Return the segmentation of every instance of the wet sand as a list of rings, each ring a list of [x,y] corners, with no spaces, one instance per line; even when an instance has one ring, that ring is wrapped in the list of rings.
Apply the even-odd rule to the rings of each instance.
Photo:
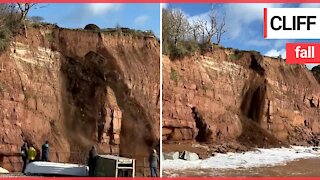
[[[304,176],[313,177],[317,176],[320,177],[320,158],[314,158],[310,159],[302,159],[289,162],[283,165],[272,166],[266,167],[244,168],[232,169],[196,169],[174,170],[163,170],[163,177],[205,177],[222,176],[233,177],[240,176],[244,177],[257,176],[267,176],[271,177],[282,176]]]
[[[24,177],[26,176],[22,173],[21,173],[15,172],[17,173],[12,173],[4,174],[6,173],[2,174],[0,172],[0,178],[9,177]]]

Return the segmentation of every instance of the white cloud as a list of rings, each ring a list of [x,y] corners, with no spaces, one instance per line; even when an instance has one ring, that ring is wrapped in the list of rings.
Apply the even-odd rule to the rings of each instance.
[[[121,9],[122,5],[123,4],[115,3],[89,3],[91,4],[86,4],[87,9],[90,13],[90,14],[94,15],[98,16],[96,15],[101,15],[111,11],[117,11]]]
[[[255,22],[258,21],[263,21],[263,9],[266,8],[272,8],[281,7],[285,4],[274,4],[266,3],[268,4],[258,3],[245,3],[241,4],[226,4],[217,9],[217,14],[221,16],[224,12],[226,15],[226,24],[228,32],[229,35],[231,39],[233,39],[237,38],[243,34],[245,34],[245,36],[248,36],[248,33],[252,33],[252,29],[248,29],[250,24]],[[199,19],[209,20],[209,15],[210,11],[204,13],[193,16],[188,16],[188,19],[190,23]],[[252,42],[253,43],[257,43],[260,45],[264,43]]]
[[[271,57],[278,57],[280,54],[282,58],[285,59],[286,59],[286,49],[282,49],[278,51],[279,50],[273,49],[269,51],[264,55]]]
[[[280,48],[285,46],[287,42],[290,42],[287,40],[275,40],[274,43],[274,48]]]
[[[281,7],[284,5],[282,4],[273,4],[267,3],[269,4],[257,3],[248,3],[246,4],[228,4],[224,5],[225,10],[227,15],[226,19],[229,32],[231,36],[231,38],[236,38],[238,37],[246,31],[248,25],[256,21],[263,21],[263,9],[266,8],[270,8]]]
[[[248,45],[255,46],[263,47],[264,46],[270,46],[270,43],[268,41],[261,39],[262,40],[258,39],[250,39],[252,40],[248,40],[246,44]]]
[[[138,25],[144,25],[149,19],[149,17],[145,15],[140,15],[142,16],[137,16],[139,17],[135,18],[134,23]]]
[[[228,4],[226,5],[226,9],[229,11],[227,12],[236,15],[240,15],[235,17],[234,17],[244,22],[248,23],[252,22],[256,20],[263,20],[263,9],[266,8],[276,8],[281,7],[285,4],[280,4],[262,3],[245,3],[241,4]]]
[[[165,9],[168,8],[168,3],[161,3],[161,7]]]

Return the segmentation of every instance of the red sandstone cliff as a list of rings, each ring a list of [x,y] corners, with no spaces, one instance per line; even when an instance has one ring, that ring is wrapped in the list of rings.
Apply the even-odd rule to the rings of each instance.
[[[313,137],[320,133],[320,85],[312,74],[305,66],[295,65],[286,65],[284,61],[262,56],[255,52],[241,52],[231,49],[222,48],[217,46],[211,52],[204,55],[196,55],[178,60],[171,60],[163,55],[163,133],[164,151],[190,149],[191,144],[203,143],[208,144],[209,148],[208,152],[216,150],[217,145],[223,145],[232,149],[244,150],[253,147],[276,147],[281,145],[292,144],[307,145]],[[200,147],[193,144],[192,147]]]
[[[39,150],[44,140],[48,139],[52,150],[49,158],[53,161],[62,161],[67,162],[84,161],[91,145],[98,145],[98,152],[120,154],[126,156],[137,158],[137,166],[143,166],[143,160],[150,148],[159,144],[159,59],[159,42],[153,37],[135,36],[131,34],[117,33],[106,34],[94,32],[46,27],[47,28],[28,29],[28,38],[18,34],[7,51],[0,54],[0,64],[3,64],[3,69],[0,73],[0,153],[19,152],[23,139],[25,139]],[[17,157],[3,157],[0,162],[0,166],[13,170],[19,170],[20,166],[12,162],[22,161]],[[83,152],[73,154],[69,152]]]

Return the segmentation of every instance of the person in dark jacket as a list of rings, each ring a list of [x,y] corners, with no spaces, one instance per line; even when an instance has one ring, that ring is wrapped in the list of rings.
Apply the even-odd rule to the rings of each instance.
[[[159,160],[159,155],[158,157],[157,152],[154,148],[153,151],[150,153],[149,158],[150,169],[151,173],[151,177],[158,177],[157,170],[157,168]]]
[[[23,165],[22,172],[24,173],[26,166],[28,162],[28,145],[26,141],[25,141],[23,145],[21,147],[21,156],[23,161]]]
[[[89,176],[94,176],[95,167],[96,163],[96,158],[97,154],[95,146],[92,146],[91,150],[89,152],[88,167],[89,165]]]
[[[48,141],[44,141],[46,142],[42,145],[41,160],[42,161],[48,161],[49,146]]]

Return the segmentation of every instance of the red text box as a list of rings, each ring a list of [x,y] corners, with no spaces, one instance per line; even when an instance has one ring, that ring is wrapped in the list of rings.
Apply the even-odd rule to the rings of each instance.
[[[286,46],[286,63],[289,64],[320,64],[320,43],[287,43]]]

